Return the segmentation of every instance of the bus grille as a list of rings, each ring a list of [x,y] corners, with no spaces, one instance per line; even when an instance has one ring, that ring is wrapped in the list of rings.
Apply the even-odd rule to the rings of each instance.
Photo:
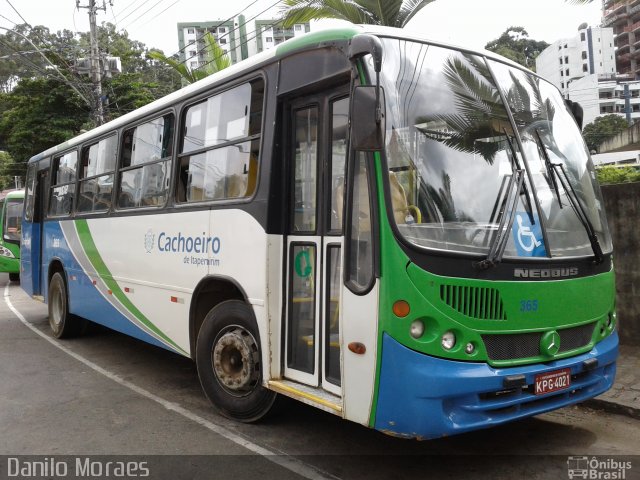
[[[488,356],[492,360],[512,360],[516,359],[536,357],[540,356],[540,341],[544,332],[537,332],[533,333],[509,334],[487,334],[482,336]],[[590,323],[585,325],[558,330],[560,337],[560,346],[559,353],[562,353],[584,347],[590,343],[596,323]]]
[[[507,317],[499,291],[494,288],[482,288],[466,286],[446,285],[440,285],[440,296],[442,301],[452,308],[466,316],[477,319],[486,320],[506,320]]]

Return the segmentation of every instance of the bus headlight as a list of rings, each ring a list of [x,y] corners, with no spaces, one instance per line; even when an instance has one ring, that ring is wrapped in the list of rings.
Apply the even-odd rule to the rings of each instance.
[[[410,334],[413,338],[417,339],[423,336],[425,329],[424,323],[420,320],[416,320],[411,323],[410,328]]]
[[[2,246],[0,246],[0,256],[6,257],[9,258],[15,258],[14,254],[8,249]]]
[[[450,350],[455,346],[456,342],[456,338],[453,332],[449,331],[444,334],[443,334],[441,342],[442,346],[445,350]]]

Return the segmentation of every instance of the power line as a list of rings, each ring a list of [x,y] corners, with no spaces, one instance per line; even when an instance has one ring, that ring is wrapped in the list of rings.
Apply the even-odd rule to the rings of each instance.
[[[143,6],[151,0],[144,0],[141,4],[129,13],[124,17],[119,20],[121,22],[123,21],[131,15],[138,10]]]
[[[155,4],[141,14],[132,21],[129,22],[126,26],[121,28],[125,29],[132,25],[133,24],[142,17],[152,10],[161,3],[166,0],[158,0]]]
[[[130,3],[118,13],[114,16],[116,17],[120,17],[122,15],[129,9],[136,4],[139,0],[135,0]]]
[[[18,15],[23,21],[25,24],[29,25],[29,22],[27,22],[17,9],[14,7],[10,0],[6,0],[7,2],[11,7]]]
[[[236,17],[240,15],[249,8],[260,0],[253,0],[250,4],[245,7],[239,12],[224,20],[217,24],[214,28],[216,29],[228,22],[233,20]],[[175,52],[168,57],[172,57],[178,55],[188,47],[189,47],[189,43]],[[195,39],[195,42],[197,42],[204,38],[209,32],[207,31]],[[283,0],[280,0],[272,6],[278,5],[276,4]],[[226,34],[225,35],[218,38],[223,38]],[[234,31],[237,29],[233,29]]]
[[[6,0],[11,7],[30,30],[30,33],[35,33],[36,37],[45,45],[53,46],[49,41],[43,38],[12,4],[10,0]],[[75,86],[67,79],[49,59],[42,53],[38,47],[31,42],[28,37],[20,34],[14,30],[5,29],[21,36],[31,44],[34,48],[38,49],[38,51],[49,64],[57,71],[60,76],[62,76],[69,85],[76,90]],[[55,55],[70,72],[74,72],[71,67],[61,55]],[[86,102],[86,98],[77,91],[77,92]],[[15,26],[18,25],[14,22],[10,20]],[[55,49],[50,51],[55,54]],[[90,92],[84,91],[85,94]],[[7,18],[3,16],[3,18]]]
[[[147,21],[147,22],[141,25],[141,27],[145,26],[155,19],[156,18],[181,1],[182,0],[176,0],[166,8]]]
[[[250,21],[254,20],[265,12],[271,9],[283,0],[279,0],[269,7],[266,8],[261,12],[255,15],[245,22],[245,24]],[[248,44],[250,40],[255,39],[261,32],[256,29],[254,31],[255,35],[252,37],[247,37],[245,41],[240,43],[236,48],[241,47]],[[198,70],[209,65],[219,59],[223,57],[226,53],[223,55],[219,55],[216,57],[203,64],[198,66],[195,70]],[[277,20],[269,25],[270,28],[272,28],[280,23],[283,20]],[[233,31],[237,30],[241,27],[239,25],[231,31]],[[223,38],[228,34],[226,34],[218,38]],[[187,60],[185,61],[181,63],[185,63]],[[230,31],[228,33],[232,32]]]
[[[27,37],[12,30],[7,29],[1,26],[0,29],[13,32],[15,34],[19,35],[30,43],[32,47],[36,49],[49,65],[51,65],[61,78],[89,105],[92,105],[86,98],[76,87],[71,81],[64,76],[57,66],[50,61],[31,40]]]

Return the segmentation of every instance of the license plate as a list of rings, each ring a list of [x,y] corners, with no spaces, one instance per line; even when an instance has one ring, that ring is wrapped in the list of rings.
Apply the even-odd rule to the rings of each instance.
[[[537,375],[535,378],[535,394],[540,395],[549,393],[570,387],[571,381],[571,369],[568,368],[564,369]]]

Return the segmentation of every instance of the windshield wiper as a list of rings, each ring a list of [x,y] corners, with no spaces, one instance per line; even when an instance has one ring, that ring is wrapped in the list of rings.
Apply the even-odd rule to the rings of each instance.
[[[544,155],[548,171],[553,180],[552,182],[556,191],[561,209],[560,196],[556,181],[556,176],[562,186],[574,212],[585,229],[593,251],[596,263],[601,263],[604,257],[600,243],[594,228],[583,206],[570,181],[563,163],[552,163],[549,159],[547,149],[542,140],[537,130],[536,130],[542,151]]]
[[[507,142],[509,146],[511,155],[512,173],[506,192],[500,213],[501,219],[497,230],[495,236],[492,241],[487,258],[473,264],[476,269],[484,270],[496,266],[501,260],[508,241],[510,231],[514,222],[517,205],[520,196],[523,191],[525,174],[524,169],[520,168],[515,149],[508,136],[505,132]]]
[[[537,128],[536,127],[535,131],[538,142],[539,147],[543,154],[545,165],[550,182],[553,189],[556,194],[557,198],[560,208],[563,208],[557,183],[553,165],[549,157],[548,152],[544,144]]]

